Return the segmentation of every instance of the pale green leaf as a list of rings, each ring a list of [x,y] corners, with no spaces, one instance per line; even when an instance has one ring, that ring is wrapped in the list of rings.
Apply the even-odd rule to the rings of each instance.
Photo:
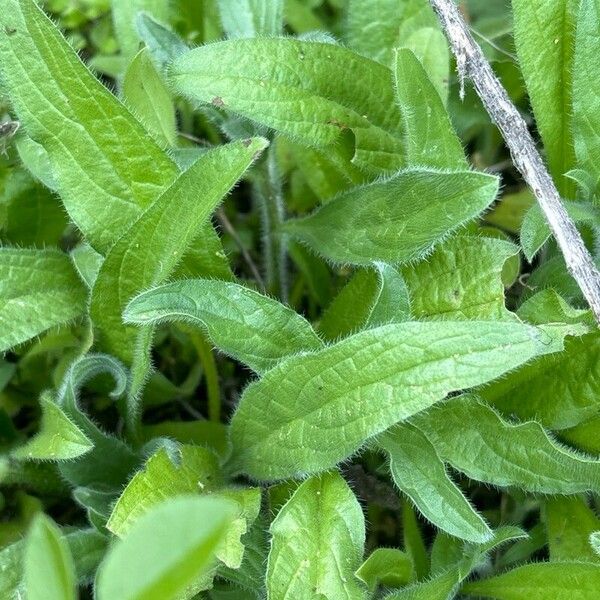
[[[484,520],[474,509],[458,487],[449,477],[434,447],[421,431],[409,424],[399,424],[378,438],[378,444],[389,454],[391,476],[398,488],[410,498],[422,514],[437,527],[454,536],[470,541],[480,543],[487,541],[492,537],[492,532]]]
[[[600,562],[600,557],[595,553],[590,544],[590,537],[594,531],[600,529],[600,520],[587,503],[583,497],[556,497],[547,500],[544,504],[544,515],[548,539],[549,552],[551,561],[562,562],[572,561],[593,562]]]
[[[21,160],[25,166],[35,178],[42,182],[45,186],[54,191],[57,187],[54,177],[49,157],[47,153],[42,146],[34,141],[26,135],[20,135],[15,143]]]
[[[591,600],[596,597],[600,584],[600,565],[577,562],[551,562],[528,564],[491,578],[467,583],[460,592],[470,595],[499,600],[549,600]]]
[[[333,300],[323,315],[319,324],[319,331],[327,340],[334,340],[370,327],[408,320],[410,316],[410,301],[406,285],[402,277],[394,267],[377,262],[372,269],[359,270]]]
[[[59,251],[9,248],[0,248],[0,351],[5,351],[38,335],[52,327],[66,324],[80,316],[85,311],[87,294],[67,256]]]
[[[600,111],[600,74],[597,56],[598,40],[600,33],[600,3],[596,0],[580,0],[574,49],[574,63],[572,68],[573,78],[573,100],[572,113],[574,133],[575,150],[579,165],[584,171],[584,176],[589,180],[592,194],[596,192],[600,178],[600,131],[597,118]],[[572,2],[576,9],[577,4]]]
[[[234,448],[233,467],[260,479],[276,479],[328,469],[357,451],[367,439],[443,399],[449,392],[485,383],[531,359],[540,349],[539,333],[535,329],[516,323],[472,322],[410,322],[379,327],[357,334],[314,354],[290,357],[245,390],[231,424],[231,436]]]
[[[514,424],[503,419],[491,408],[472,396],[460,396],[431,409],[426,415],[417,415],[411,421],[423,431],[435,448],[440,458],[472,479],[503,487],[514,486],[533,492],[553,494],[570,494],[600,489],[600,461],[571,450],[552,439],[538,423],[532,421]]]
[[[593,550],[597,556],[600,556],[600,531],[596,531],[591,533],[589,538],[589,542]]]
[[[99,569],[96,581],[96,595],[99,600],[170,600],[178,598],[210,568],[217,548],[224,538],[236,508],[230,501],[216,497],[183,497],[168,500],[156,506],[137,521],[126,537],[113,546]]]
[[[255,138],[217,147],[202,155],[195,164],[186,171],[148,208],[111,249],[100,270],[92,292],[90,313],[102,336],[99,340],[102,346],[129,363],[132,359],[135,328],[123,325],[121,313],[133,296],[150,286],[159,284],[171,275],[187,248],[198,235],[198,229],[205,225],[216,206],[235,184],[267,143],[263,138]]]
[[[353,189],[340,195],[308,217],[287,222],[285,230],[304,241],[315,251],[334,262],[367,265],[374,261],[393,263],[407,262],[422,257],[439,241],[479,214],[494,201],[498,190],[498,178],[486,174],[469,171],[446,172],[420,169],[403,170],[389,179]]]
[[[594,331],[588,335],[566,338],[564,351],[553,355],[541,357],[520,369],[503,380],[494,383],[481,391],[482,397],[506,414],[513,414],[522,419],[534,419],[553,430],[572,427],[595,416],[598,412],[600,405],[598,394],[600,382],[600,333]]]
[[[192,99],[223,108],[267,126],[310,145],[324,146],[336,141],[344,130],[351,129],[355,138],[355,153],[353,161],[357,166],[375,173],[396,171],[403,166],[402,118],[393,98],[392,74],[389,69],[340,46],[327,43],[294,40],[290,38],[261,38],[220,42],[197,48],[175,59],[170,69],[171,82],[176,91]]]
[[[366,584],[372,592],[378,585],[382,585],[392,587],[400,587],[410,582],[413,576],[413,568],[412,561],[409,555],[402,551],[394,548],[376,548],[359,568],[354,575]]]
[[[456,134],[441,98],[420,61],[410,49],[399,49],[395,51],[393,68],[395,79],[396,99],[405,119],[407,154],[408,165],[445,169],[466,169],[468,166],[461,143]],[[438,35],[443,36],[438,30],[430,30]]]
[[[147,324],[168,321],[184,321],[196,324],[205,329],[212,343],[219,349],[246,364],[259,373],[267,370],[289,355],[304,351],[319,350],[323,344],[305,319],[281,303],[238,284],[214,280],[188,280],[165,285],[139,294],[125,309],[123,317],[127,323]]]
[[[67,460],[76,458],[90,451],[93,447],[93,443],[77,426],[54,401],[50,395],[43,395],[41,399],[42,417],[39,431],[32,439],[11,454],[16,458],[38,460]]]
[[[219,9],[222,24],[226,34],[230,38],[250,38],[262,35],[269,36],[281,35],[283,31],[283,10],[284,0],[218,0],[217,4]]]
[[[433,253],[424,260],[412,266],[405,267],[402,272],[409,289],[412,312],[415,318],[474,319],[492,319],[505,320],[514,318],[505,307],[502,273],[505,262],[518,253],[517,247],[511,243],[489,238],[461,235],[448,240],[436,248]]]
[[[549,288],[540,291],[529,298],[519,307],[517,314],[520,318],[532,324],[539,325],[547,323],[565,323],[572,324],[581,323],[593,327],[595,322],[590,309],[580,309],[574,308],[565,301],[554,289]]]
[[[133,59],[128,67],[123,80],[122,93],[126,104],[144,125],[161,147],[174,147],[177,142],[177,129],[175,109],[169,92],[166,88],[151,60],[149,50],[144,47]]]
[[[179,36],[162,24],[153,19],[151,15],[141,12],[136,19],[136,25],[139,35],[149,50],[153,60],[161,73],[165,71],[166,66],[177,56],[188,51],[188,47]]]
[[[87,243],[82,243],[75,247],[70,253],[71,259],[79,275],[88,288],[92,289],[103,261],[103,257],[98,253]]]
[[[512,0],[514,19],[514,34],[519,62],[525,81],[538,128],[544,143],[550,170],[562,195],[570,198],[573,193],[573,182],[563,176],[574,167],[573,126],[573,69],[578,0]]]
[[[366,598],[366,590],[354,576],[354,572],[362,560],[365,540],[365,526],[361,507],[343,478],[335,471],[310,478],[302,484],[279,512],[271,525],[272,540],[267,569],[267,586],[269,598],[273,600],[311,600],[317,597],[329,600],[337,600],[344,598],[355,600]]]
[[[34,521],[27,535],[24,557],[24,586],[28,600],[76,600],[76,584],[75,569],[68,545],[55,524],[46,515],[40,514]]]

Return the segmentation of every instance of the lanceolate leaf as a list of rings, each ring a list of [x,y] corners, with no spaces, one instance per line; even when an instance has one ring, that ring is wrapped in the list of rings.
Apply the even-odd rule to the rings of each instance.
[[[405,119],[407,155],[408,165],[437,168],[464,169],[468,167],[460,140],[455,133],[449,116],[440,97],[419,60],[411,50],[401,48],[395,52],[393,65],[397,101]]]
[[[600,462],[571,450],[553,440],[537,422],[512,424],[503,419],[491,408],[472,396],[461,396],[432,409],[427,415],[418,415],[411,421],[425,433],[441,458],[473,479],[499,486],[516,486],[531,492],[555,494],[570,494],[600,489]]]
[[[283,0],[218,0],[218,6],[224,30],[229,38],[249,38],[261,35],[270,36],[281,35],[283,28]]]
[[[537,123],[546,151],[551,172],[562,194],[570,197],[573,192],[573,184],[563,176],[574,167],[575,154],[573,147],[572,101],[573,97],[573,57],[578,0],[540,0],[534,3],[527,0],[512,0],[515,38],[519,60]]]
[[[412,312],[415,318],[476,319],[514,319],[505,306],[502,278],[502,269],[507,260],[519,252],[517,247],[511,243],[489,238],[470,236],[457,236],[438,246],[430,256],[413,266],[407,266],[402,271],[410,292]]]
[[[49,518],[44,515],[40,515],[35,520],[27,536],[24,559],[24,572],[26,596],[28,600],[76,600],[76,587],[75,570],[69,548],[60,531]]]
[[[386,180],[355,188],[340,195],[308,217],[287,222],[286,230],[310,245],[312,249],[334,262],[367,265],[372,262],[403,263],[422,257],[438,242],[466,222],[476,217],[495,199],[498,188],[498,179],[486,174],[469,171],[446,172],[420,169],[409,169],[401,172]]]
[[[480,543],[487,541],[492,537],[492,532],[483,519],[472,507],[461,491],[452,481],[446,472],[443,464],[432,445],[422,432],[409,424],[400,424],[391,429],[378,439],[379,445],[388,453],[390,461],[390,471],[393,479],[400,490],[410,497],[422,514],[439,528],[454,536],[470,541]]]
[[[0,352],[26,341],[54,326],[63,325],[75,319],[85,311],[86,295],[85,287],[78,277],[66,255],[58,251],[8,248],[0,248]]]
[[[142,324],[180,320],[192,322],[205,329],[212,342],[222,351],[240,360],[259,373],[267,370],[289,355],[304,351],[317,350],[324,346],[307,321],[292,310],[277,301],[238,284],[214,280],[188,280],[165,285],[140,294],[127,307],[123,315],[126,322]]]
[[[378,584],[393,587],[400,587],[407,584],[413,578],[413,567],[411,558],[408,554],[395,548],[377,548],[360,567],[355,573],[356,577],[365,583],[371,591],[375,590]]]
[[[39,433],[25,445],[17,449],[12,455],[16,458],[43,460],[67,460],[76,458],[90,451],[93,447],[93,443],[77,426],[54,401],[50,395],[43,395],[41,400],[42,414],[42,419]]]
[[[357,334],[314,354],[294,357],[284,361],[246,389],[232,422],[231,432],[234,449],[233,468],[263,479],[273,479],[325,470],[356,452],[367,439],[443,399],[449,392],[485,383],[531,359],[539,349],[538,331],[517,323],[470,322],[409,322],[376,328]]]
[[[291,499],[284,505],[271,525],[272,540],[267,569],[267,587],[270,598],[280,600],[311,600],[316,597],[331,600],[346,598],[356,600],[366,598],[366,590],[353,573],[362,561],[365,539],[364,519],[360,505],[342,477],[335,471],[306,480],[295,492]]]
[[[216,148],[202,155],[195,164],[182,174],[139,218],[112,248],[102,266],[93,289],[90,311],[95,324],[101,330],[103,347],[128,362],[132,360],[134,328],[123,326],[121,314],[126,305],[133,296],[149,286],[160,283],[170,276],[186,250],[197,235],[198,229],[206,222],[217,205],[229,191],[266,145],[266,141],[261,138],[245,140]]]
[[[210,568],[216,549],[227,533],[235,508],[230,502],[222,498],[203,498],[183,497],[162,502],[141,518],[133,527],[126,538],[114,545],[99,569],[96,585],[97,600],[133,600],[142,598],[168,600],[181,597],[188,587],[193,585],[198,578]]]
[[[528,564],[494,577],[478,581],[470,582],[463,586],[462,592],[473,596],[490,598],[500,600],[521,600],[525,598],[532,600],[546,600],[550,597],[554,600],[590,600],[596,595],[600,585],[600,565],[577,562],[551,562]]]
[[[356,143],[354,162],[359,166],[375,173],[396,171],[404,165],[401,117],[393,98],[392,74],[389,69],[338,45],[281,38],[222,41],[197,48],[175,59],[170,69],[171,81],[176,91],[192,99],[230,110],[311,145],[322,146],[333,143],[345,129],[352,130]],[[342,83],[338,76],[341,71],[347,74]],[[287,69],[277,68],[285,62]]]

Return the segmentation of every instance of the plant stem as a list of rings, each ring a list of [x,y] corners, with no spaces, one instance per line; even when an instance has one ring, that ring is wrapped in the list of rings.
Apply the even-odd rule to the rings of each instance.
[[[464,97],[464,81],[466,77],[470,78],[489,115],[499,128],[510,151],[515,165],[535,195],[563,255],[568,270],[578,284],[595,316],[596,321],[600,323],[600,274],[576,227],[563,206],[557,189],[545,166],[524,120],[515,107],[472,36],[454,0],[429,0],[441,23],[456,59],[461,88],[461,97]]]
[[[206,382],[208,402],[208,416],[210,421],[216,422],[220,422],[221,414],[221,402],[217,368],[216,363],[212,349],[202,334],[195,332],[190,332],[191,339],[202,365]]]

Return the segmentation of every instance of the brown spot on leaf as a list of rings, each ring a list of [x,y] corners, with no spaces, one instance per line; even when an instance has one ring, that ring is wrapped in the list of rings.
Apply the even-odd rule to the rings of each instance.
[[[221,108],[225,106],[225,104],[223,100],[220,96],[217,96],[212,99],[212,105],[216,107]]]
[[[17,31],[17,30],[18,29],[7,26],[5,26],[5,33],[9,36],[11,36],[18,32]]]
[[[333,118],[329,120],[328,119],[327,124],[333,125],[337,127],[342,130],[348,129],[348,126],[344,123],[341,122],[334,118]]]

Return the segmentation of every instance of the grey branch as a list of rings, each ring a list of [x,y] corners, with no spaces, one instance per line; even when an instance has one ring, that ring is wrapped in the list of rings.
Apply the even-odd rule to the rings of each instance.
[[[466,76],[471,80],[489,115],[499,128],[510,151],[515,165],[535,195],[561,251],[569,271],[580,287],[597,320],[600,324],[600,274],[584,244],[579,232],[563,206],[557,189],[543,162],[525,122],[515,107],[472,36],[454,0],[429,0],[441,23],[456,59],[461,86],[461,96]]]

